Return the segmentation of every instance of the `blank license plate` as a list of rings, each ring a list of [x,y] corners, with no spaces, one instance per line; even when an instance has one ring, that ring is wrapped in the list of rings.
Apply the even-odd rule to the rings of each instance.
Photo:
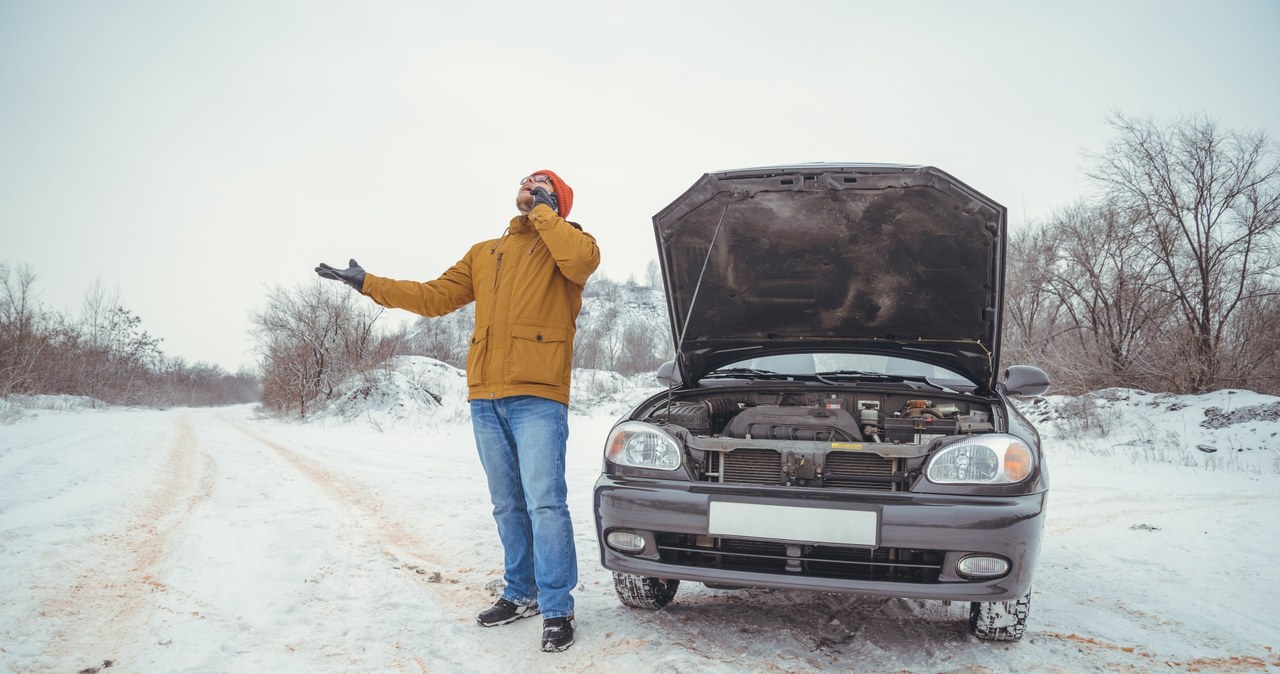
[[[803,542],[872,546],[877,544],[877,513],[873,511],[858,511],[712,501],[709,510],[709,535],[717,536],[748,537]]]

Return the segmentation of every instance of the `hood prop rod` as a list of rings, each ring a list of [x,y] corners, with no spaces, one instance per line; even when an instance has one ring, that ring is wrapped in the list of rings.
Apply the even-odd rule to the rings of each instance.
[[[733,202],[726,202],[716,226],[704,257],[704,261],[699,274],[685,319],[676,346],[678,352],[682,348],[689,324],[708,265],[711,254],[729,207]],[[669,385],[667,391],[667,403],[666,408],[668,425],[670,422],[670,415],[674,385]]]
[[[712,252],[727,211],[732,202],[726,204],[717,224],[707,250],[695,287],[681,332],[678,346],[682,345],[688,328],[689,324],[707,268],[710,256]]]

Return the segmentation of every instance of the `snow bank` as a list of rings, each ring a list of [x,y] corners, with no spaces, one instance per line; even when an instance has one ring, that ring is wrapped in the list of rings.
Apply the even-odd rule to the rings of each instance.
[[[441,423],[456,423],[468,420],[466,379],[464,371],[435,359],[421,356],[400,356],[390,359],[385,367],[353,377],[338,387],[343,393],[312,418],[319,421],[362,422],[378,430],[388,430],[404,426],[424,428]]]
[[[19,405],[10,402],[4,398],[0,398],[0,424],[11,424],[23,419],[27,416],[26,411]]]
[[[92,409],[102,409],[110,406],[106,403],[90,396],[67,395],[60,394],[56,395],[30,395],[16,394],[8,397],[8,402],[13,405],[30,410],[63,411],[78,411]]]
[[[609,371],[578,368],[573,371],[570,406],[574,411],[589,415],[602,414],[620,416],[649,396],[663,390],[652,374],[643,374],[627,377]]]
[[[64,395],[35,395],[16,394],[0,398],[0,425],[15,423],[33,418],[36,412],[75,412],[89,410],[101,410],[116,407],[94,398],[86,396]]]
[[[1257,474],[1280,472],[1280,398],[1243,390],[1224,390],[1198,395],[1151,393],[1135,389],[1111,388],[1080,396],[1050,396],[1017,402],[1019,407],[1037,426],[1049,450],[1059,453],[1084,452],[1092,454],[1107,453],[1129,458],[1134,463],[1163,463],[1216,470],[1233,470]]]
[[[312,416],[312,420],[324,423],[362,423],[379,430],[398,428],[425,428],[443,424],[470,424],[465,371],[435,359],[419,356],[400,356],[390,360],[386,367],[350,378],[338,388],[343,393],[324,408]],[[574,412],[592,415],[620,416],[646,397],[662,390],[652,373],[627,377],[608,371],[578,368],[573,371],[570,406]]]

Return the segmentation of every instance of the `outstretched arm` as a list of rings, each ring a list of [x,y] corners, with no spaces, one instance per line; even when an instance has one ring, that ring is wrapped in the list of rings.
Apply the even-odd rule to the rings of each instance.
[[[423,282],[396,280],[367,274],[362,291],[380,305],[386,307],[403,309],[425,316],[442,316],[460,308],[475,300],[472,282],[472,258],[470,250],[465,257],[433,281]]]

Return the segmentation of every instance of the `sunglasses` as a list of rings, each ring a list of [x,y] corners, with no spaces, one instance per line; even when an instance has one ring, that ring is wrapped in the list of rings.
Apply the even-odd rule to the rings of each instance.
[[[527,176],[521,179],[519,184],[523,186],[528,183],[532,182],[536,183],[551,184],[551,180],[549,176],[541,174],[536,174]]]

